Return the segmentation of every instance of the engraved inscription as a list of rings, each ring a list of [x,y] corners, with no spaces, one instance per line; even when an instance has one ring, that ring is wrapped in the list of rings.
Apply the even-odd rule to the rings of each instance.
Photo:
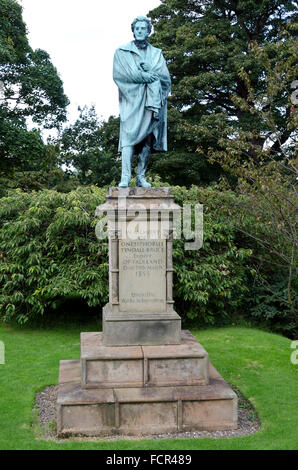
[[[119,240],[119,304],[120,311],[153,312],[160,312],[166,310],[166,240],[130,240]]]

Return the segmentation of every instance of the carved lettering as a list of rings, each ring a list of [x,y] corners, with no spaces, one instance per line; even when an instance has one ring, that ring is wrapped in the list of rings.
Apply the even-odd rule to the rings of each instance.
[[[121,240],[119,243],[119,305],[120,311],[136,311],[160,312],[166,310],[166,240]]]

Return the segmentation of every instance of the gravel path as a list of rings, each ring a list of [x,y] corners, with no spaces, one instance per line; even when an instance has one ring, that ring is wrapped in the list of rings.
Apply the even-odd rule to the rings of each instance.
[[[156,435],[136,436],[121,436],[123,435],[92,438],[88,437],[78,437],[74,440],[81,441],[98,441],[107,440],[111,441],[118,440],[160,439],[179,438],[196,438],[211,437],[216,438],[221,437],[232,437],[248,435],[257,432],[260,428],[260,423],[256,412],[252,405],[241,393],[238,389],[233,388],[238,397],[238,427],[236,430],[224,431],[216,431],[180,432]],[[47,439],[61,441],[61,439],[57,439],[56,434],[56,406],[58,391],[58,385],[46,387],[42,392],[36,394],[35,407],[38,411],[38,420],[39,424],[42,429],[42,437],[36,437],[36,439]],[[64,442],[69,439],[63,439]]]

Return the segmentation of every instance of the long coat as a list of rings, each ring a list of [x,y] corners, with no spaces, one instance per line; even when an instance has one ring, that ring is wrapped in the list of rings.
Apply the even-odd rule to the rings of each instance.
[[[135,146],[144,140],[149,134],[153,134],[152,145],[152,150],[161,151],[167,151],[167,98],[170,91],[171,82],[169,72],[161,50],[148,44],[146,52],[146,57],[145,61],[150,65],[150,72],[158,75],[159,80],[153,82],[155,87],[159,87],[160,99],[160,116],[159,120],[154,120],[150,101],[150,84],[143,83],[142,70],[140,64],[145,60],[133,40],[117,49],[114,56],[113,74],[113,78],[119,89],[120,127],[119,152],[125,146]]]

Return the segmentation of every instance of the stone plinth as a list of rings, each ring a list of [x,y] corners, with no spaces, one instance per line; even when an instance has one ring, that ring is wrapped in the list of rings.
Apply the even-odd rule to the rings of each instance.
[[[165,386],[190,385],[207,385],[209,378],[209,361],[207,352],[188,331],[183,331],[181,345],[109,347],[103,346],[103,333],[81,333],[81,357],[82,379],[81,384],[83,388],[108,388],[115,387],[119,388]]]
[[[181,323],[179,315],[174,311],[174,303],[172,295],[172,286],[173,268],[172,259],[173,225],[175,218],[180,216],[180,207],[175,203],[169,188],[140,188],[110,188],[106,203],[98,207],[98,213],[107,213],[108,221],[109,251],[109,302],[103,310],[103,321],[104,343],[107,346],[180,344]]]
[[[83,389],[80,383],[73,382],[73,377],[66,361],[62,361],[60,365],[60,386],[58,398],[58,435],[62,437],[73,435],[81,435],[90,436],[122,434],[131,435],[140,435],[186,431],[237,429],[237,396],[216,371],[213,366],[209,365],[210,380],[208,385],[170,386],[166,387],[162,386],[126,388]],[[76,369],[76,374],[80,374],[80,360],[73,364],[71,369]]]

